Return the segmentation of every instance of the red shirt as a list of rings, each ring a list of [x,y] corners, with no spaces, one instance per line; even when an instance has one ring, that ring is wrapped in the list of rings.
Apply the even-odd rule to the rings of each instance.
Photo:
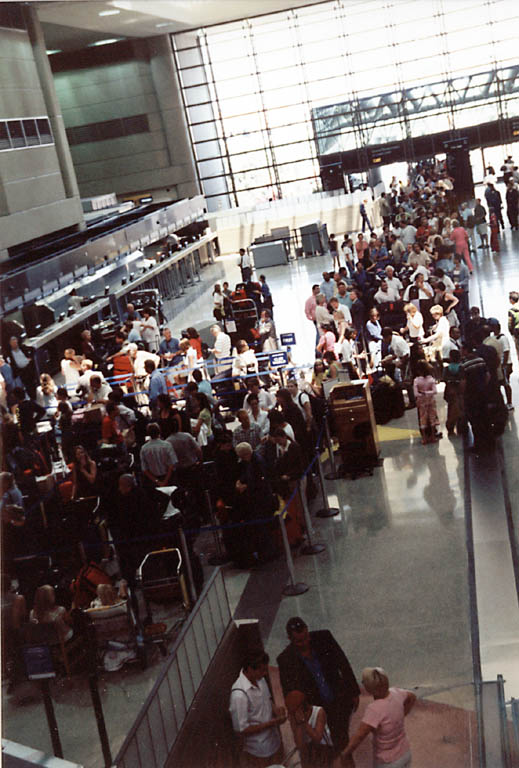
[[[115,419],[112,419],[108,414],[103,418],[102,425],[102,438],[103,442],[107,443],[116,444],[121,444],[123,441],[123,437],[116,424]]]

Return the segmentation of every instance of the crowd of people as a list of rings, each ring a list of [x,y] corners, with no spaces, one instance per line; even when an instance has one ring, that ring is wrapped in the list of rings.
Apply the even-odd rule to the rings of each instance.
[[[301,493],[311,499],[316,492],[312,472],[299,482],[313,458],[325,408],[327,382],[344,377],[369,379],[377,420],[380,424],[416,406],[423,443],[434,442],[441,436],[436,402],[437,386],[444,383],[448,435],[465,433],[470,422],[476,451],[490,450],[512,407],[510,344],[495,318],[484,319],[469,302],[469,280],[477,247],[488,248],[486,210],[477,200],[475,206],[457,205],[449,176],[432,163],[418,164],[409,183],[396,185],[379,200],[383,224],[377,234],[367,216],[362,218],[366,234],[346,235],[340,246],[329,236],[334,272],[325,272],[304,305],[304,313],[315,329],[315,361],[309,375],[289,364],[285,381],[270,367],[267,353],[278,348],[272,293],[263,274],[256,283],[246,250],[241,255],[242,280],[232,292],[227,282],[213,286],[211,343],[205,343],[194,326],[175,336],[169,325],[160,329],[154,307],[128,304],[124,322],[116,328],[111,348],[106,348],[88,328],[81,332],[76,347],[63,349],[59,384],[48,371],[38,376],[31,352],[14,336],[0,361],[0,400],[4,462],[1,491],[4,592],[22,597],[28,610],[12,612],[11,625],[16,628],[22,614],[30,617],[39,587],[51,586],[60,607],[67,611],[75,608],[71,585],[86,559],[106,573],[108,583],[135,585],[135,569],[150,547],[150,535],[178,544],[178,533],[163,517],[169,499],[160,488],[181,488],[180,508],[192,531],[217,517],[228,557],[236,566],[248,568],[276,557],[282,548],[274,513],[289,503],[287,530],[291,546],[302,542],[305,532]],[[510,292],[509,332],[519,346],[519,294]],[[201,588],[204,574],[194,546],[196,532],[187,540],[196,590]],[[76,503],[96,498],[95,513],[77,523]],[[497,208],[490,206],[490,224],[497,215]],[[37,558],[38,552],[51,552],[50,558]]]
[[[289,619],[285,627],[289,642],[277,659],[285,707],[274,705],[268,670],[269,656],[261,649],[251,649],[244,660],[242,671],[231,687],[229,708],[235,733],[240,737],[240,764],[248,768],[259,768],[281,763],[283,755],[279,726],[289,719],[303,768],[338,768],[342,765],[354,767],[353,754],[362,741],[370,734],[373,738],[375,765],[390,768],[406,768],[411,765],[411,749],[405,732],[404,719],[415,704],[416,697],[412,692],[389,686],[388,676],[381,667],[366,667],[361,674],[365,691],[374,698],[366,707],[355,734],[350,737],[349,730],[351,715],[358,709],[361,691],[346,655],[329,630],[310,631],[305,621],[297,616]]]
[[[503,431],[507,410],[512,410],[510,341],[496,318],[481,318],[478,308],[469,306],[469,282],[478,249],[489,249],[487,211],[478,198],[471,204],[457,202],[451,177],[436,163],[418,163],[407,183],[392,182],[390,191],[380,196],[380,213],[384,224],[378,233],[364,211],[362,230],[355,239],[347,232],[339,248],[335,235],[330,235],[329,249],[335,271],[323,273],[323,282],[312,286],[312,295],[305,301],[304,312],[316,331],[316,359],[313,384],[315,392],[326,378],[336,378],[341,367],[347,370],[351,378],[370,378],[376,418],[379,424],[403,413],[404,407],[416,408],[423,443],[435,442],[441,437],[436,401],[439,383],[445,384],[444,395],[448,408],[446,427],[449,435],[466,433],[468,421],[474,434],[474,450],[491,449],[494,437]],[[486,194],[491,231],[490,246],[496,252],[500,243],[494,228],[504,226],[500,211],[501,197],[495,187],[496,177],[488,176]],[[516,341],[519,333],[516,321],[516,292],[511,292],[508,332]],[[516,228],[515,196],[507,195],[507,207],[511,228]],[[508,158],[508,189],[516,189],[517,171]],[[364,234],[370,228],[369,240]]]

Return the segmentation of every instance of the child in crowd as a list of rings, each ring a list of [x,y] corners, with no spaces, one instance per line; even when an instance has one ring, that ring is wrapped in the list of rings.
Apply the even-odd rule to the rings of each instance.
[[[417,375],[413,382],[413,386],[418,412],[419,427],[422,437],[422,444],[432,443],[437,442],[439,436],[436,433],[436,428],[439,424],[436,406],[435,397],[437,390],[436,383],[432,373],[432,367],[425,361],[419,361],[416,366]]]
[[[492,210],[490,217],[490,229],[491,233],[490,240],[490,245],[492,253],[500,253],[499,234],[499,224],[496,215]]]

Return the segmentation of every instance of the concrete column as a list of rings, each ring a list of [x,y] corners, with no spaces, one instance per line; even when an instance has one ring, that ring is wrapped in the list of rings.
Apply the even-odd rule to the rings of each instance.
[[[179,80],[175,65],[170,39],[168,34],[147,39],[150,61],[150,70],[158,102],[169,154],[170,166],[175,169],[173,182],[176,186],[180,197],[190,197],[200,194],[200,190],[192,148],[182,100]]]
[[[78,198],[78,205],[81,209],[79,200],[80,195],[75,172],[69,147],[60,105],[55,90],[53,77],[46,50],[46,46],[41,26],[35,6],[26,4],[23,8],[29,37],[49,119],[51,124],[64,187],[67,198]],[[81,214],[80,228],[85,228],[84,220]]]

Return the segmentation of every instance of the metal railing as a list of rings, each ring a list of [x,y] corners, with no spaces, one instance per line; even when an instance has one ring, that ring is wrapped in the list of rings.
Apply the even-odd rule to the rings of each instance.
[[[232,615],[221,569],[217,568],[213,573],[176,641],[166,665],[149,695],[113,763],[118,768],[163,768],[180,732],[205,675],[231,621]]]

